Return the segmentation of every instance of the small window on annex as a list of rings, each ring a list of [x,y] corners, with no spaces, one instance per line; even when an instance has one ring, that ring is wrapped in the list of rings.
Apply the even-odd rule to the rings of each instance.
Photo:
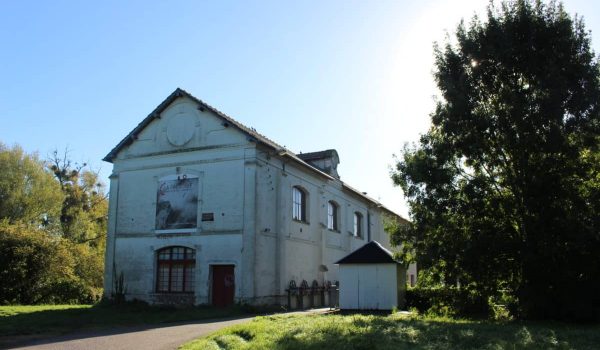
[[[327,216],[327,228],[334,231],[339,231],[338,218],[338,211],[339,213],[338,205],[334,202],[329,200],[328,204],[327,209],[328,207]]]
[[[307,209],[306,202],[307,196],[305,191],[298,187],[293,187],[293,191],[292,195],[293,199],[293,219],[305,222],[307,222],[306,207]]]
[[[155,230],[178,230],[196,228],[197,224],[198,198],[198,176],[187,174],[181,174],[179,175],[173,175],[161,178],[158,183]]]
[[[362,237],[363,233],[363,229],[362,227],[363,225],[362,214],[358,212],[355,212],[354,215],[354,230],[353,232],[354,236],[358,237]]]
[[[194,249],[183,247],[169,247],[161,249],[157,253],[157,276],[156,291],[160,293],[194,293],[194,287],[195,253]]]

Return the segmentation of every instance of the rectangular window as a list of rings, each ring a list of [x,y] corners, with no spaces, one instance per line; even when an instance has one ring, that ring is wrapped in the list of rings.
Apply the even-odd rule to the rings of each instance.
[[[293,189],[293,219],[306,222],[306,196],[304,192],[295,186]]]
[[[331,202],[328,202],[328,220],[327,225],[328,229],[336,231],[338,231],[338,209],[337,205],[333,202],[329,201]]]
[[[362,216],[360,213],[356,212],[354,214],[354,236],[358,237],[362,237]]]
[[[189,267],[185,269],[185,279],[184,292],[193,292],[194,280],[194,269]]]
[[[331,203],[328,203],[328,220],[327,225],[328,229],[334,230],[333,229],[334,224],[333,217],[333,207]]]
[[[182,292],[183,290],[183,278],[184,266],[181,264],[172,264],[171,269],[171,276],[170,291],[173,292]]]
[[[165,264],[161,264],[159,267],[159,272],[158,291],[161,292],[168,292],[169,290],[169,269],[170,271],[169,265]]]

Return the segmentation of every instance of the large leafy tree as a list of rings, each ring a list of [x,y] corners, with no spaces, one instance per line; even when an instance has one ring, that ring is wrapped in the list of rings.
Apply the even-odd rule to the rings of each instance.
[[[80,164],[74,163],[68,158],[68,149],[61,154],[55,149],[48,163],[49,169],[54,175],[65,198],[62,204],[60,219],[63,237],[77,243],[88,243],[94,246],[103,245],[107,227],[108,198],[104,192],[104,187],[97,173],[89,169],[87,163]]]
[[[392,175],[394,182],[402,187],[409,202],[412,224],[395,232],[392,240],[404,245],[428,271],[434,282],[447,285],[460,285],[486,297],[507,293],[515,297],[520,315],[526,317],[600,317],[600,196],[599,176],[600,76],[598,62],[590,48],[590,37],[581,19],[569,16],[560,4],[522,0],[502,3],[498,8],[490,4],[485,20],[473,19],[469,25],[460,24],[456,33],[456,40],[436,49],[435,77],[441,95],[431,116],[432,125],[416,146],[406,147]]]
[[[18,145],[10,148],[0,144],[0,219],[0,297],[0,304],[13,303],[90,302],[97,301],[101,294],[103,274],[103,260],[107,212],[107,199],[95,173],[82,166],[73,166],[65,156],[58,162],[56,151],[52,162],[40,161],[36,154],[26,154]]]
[[[36,154],[26,154],[20,146],[8,147],[0,142],[0,219],[12,223],[20,222],[37,226],[49,226],[59,221],[61,206],[64,197],[59,186],[53,178],[52,174],[44,170],[45,163],[39,159]]]

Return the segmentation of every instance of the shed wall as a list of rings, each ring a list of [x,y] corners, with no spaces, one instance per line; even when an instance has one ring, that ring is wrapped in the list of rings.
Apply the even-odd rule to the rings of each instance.
[[[395,307],[399,307],[399,291],[398,270],[402,267],[397,264],[344,264],[339,266],[340,284],[340,309],[380,310],[390,310]]]

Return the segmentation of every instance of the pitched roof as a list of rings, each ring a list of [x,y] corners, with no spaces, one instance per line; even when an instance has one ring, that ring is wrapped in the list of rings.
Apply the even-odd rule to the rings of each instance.
[[[360,248],[351,253],[345,257],[334,263],[336,264],[370,264],[393,263],[399,263],[393,258],[393,254],[379,243],[375,241],[370,242],[365,244]]]
[[[162,102],[145,118],[102,159],[112,163],[117,154],[125,147],[132,143],[143,129],[153,121],[160,118],[160,114],[173,102],[179,98],[186,97],[197,103],[200,110],[208,110],[224,120],[224,122],[234,126],[248,136],[249,140],[262,144],[276,151],[279,156],[289,158],[305,168],[329,180],[338,180],[333,177],[308,163],[302,158],[289,150],[263,135],[259,133],[253,128],[249,128],[236,120],[194,96],[181,88],[178,88],[172,93]],[[376,200],[342,182],[342,187],[371,202],[377,207],[402,220],[408,221],[384,206]],[[332,151],[338,153],[334,150],[327,150],[326,152]],[[312,152],[316,154],[322,152]]]

